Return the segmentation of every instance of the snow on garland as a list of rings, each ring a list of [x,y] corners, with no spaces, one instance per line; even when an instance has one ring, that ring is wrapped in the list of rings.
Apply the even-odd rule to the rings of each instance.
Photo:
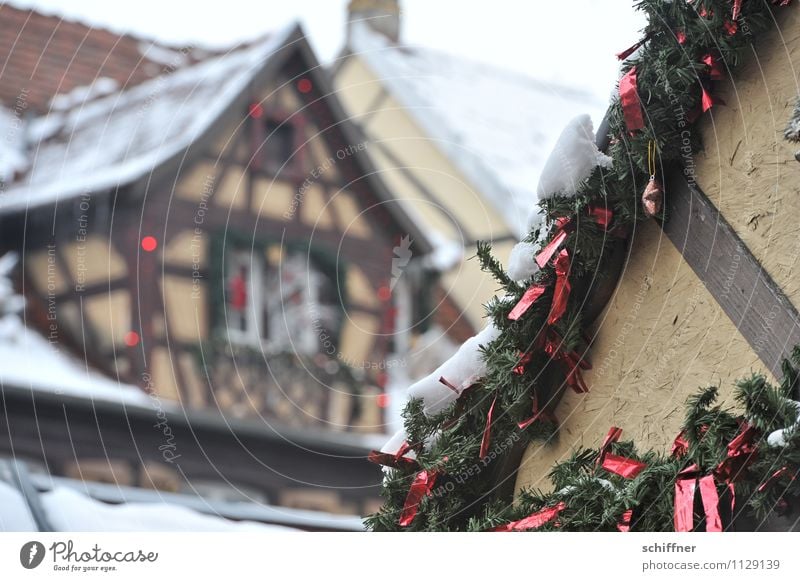
[[[539,186],[540,205],[530,215],[531,234],[513,250],[508,273],[494,257],[488,244],[477,246],[482,268],[496,279],[503,292],[486,306],[490,324],[438,370],[409,389],[410,399],[404,411],[405,428],[383,452],[372,453],[371,460],[387,467],[383,484],[384,507],[365,521],[371,530],[667,530],[693,528],[719,530],[733,518],[722,509],[695,516],[689,491],[701,490],[705,506],[722,506],[712,500],[735,492],[739,509],[767,515],[784,494],[800,495],[793,475],[800,463],[800,429],[794,429],[798,411],[786,401],[796,373],[792,367],[780,391],[772,389],[758,376],[740,384],[737,392],[746,414],[739,418],[713,405],[717,391],[708,389],[690,401],[684,431],[677,437],[673,455],[665,458],[654,452],[638,453],[631,443],[619,442],[621,430],[613,428],[599,451],[583,450],[551,472],[554,495],[524,491],[514,504],[507,498],[496,498],[496,479],[510,453],[507,442],[523,446],[534,439],[551,437],[558,423],[550,402],[566,386],[585,393],[581,370],[588,367],[581,309],[585,298],[571,290],[586,277],[603,270],[610,250],[644,216],[639,197],[657,167],[682,161],[686,145],[681,135],[703,113],[715,105],[714,86],[774,21],[766,3],[737,3],[735,17],[730,0],[700,0],[694,3],[642,0],[636,5],[649,16],[642,41],[619,56],[624,60],[618,96],[608,111],[610,145],[606,153],[597,150],[589,117],[579,116],[566,127],[544,169]],[[764,445],[768,434],[780,431],[781,448]],[[737,28],[739,15],[748,22],[746,34]]]

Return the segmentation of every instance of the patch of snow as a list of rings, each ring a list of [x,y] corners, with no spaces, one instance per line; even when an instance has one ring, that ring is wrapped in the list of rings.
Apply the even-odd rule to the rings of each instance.
[[[169,68],[178,68],[186,65],[189,61],[187,55],[184,51],[173,49],[151,42],[140,42],[137,47],[140,54],[145,58]]]
[[[90,498],[76,491],[65,488],[56,488],[40,495],[41,501],[50,522],[56,530],[75,532],[132,532],[137,531],[162,532],[290,532],[296,529],[277,525],[270,525],[254,522],[235,522],[222,518],[199,513],[191,509],[166,503],[129,503],[117,505],[106,504]]]
[[[34,532],[38,530],[36,525],[24,499],[19,491],[4,482],[0,481],[0,532]]]
[[[57,344],[52,343],[35,331],[26,327],[18,314],[24,307],[24,299],[15,293],[9,276],[16,263],[16,255],[9,253],[0,258],[0,387],[12,386],[37,390],[142,406],[150,403],[150,397],[139,388],[112,380],[90,370],[87,365],[79,363],[77,359],[60,351]]]
[[[119,89],[119,85],[116,80],[106,77],[99,77],[94,79],[91,85],[79,86],[67,93],[54,95],[50,102],[50,109],[55,112],[68,110],[82,105],[95,99],[115,93]]]
[[[580,187],[590,176],[596,167],[610,167],[612,159],[597,149],[591,117],[587,115],[580,115],[569,122],[562,132],[541,173],[537,193],[540,200],[558,195],[565,196],[575,196]]]
[[[513,247],[510,254],[507,271],[511,279],[517,282],[525,281],[532,277],[539,269],[538,265],[535,260],[535,255],[540,251],[540,245],[526,242],[520,242]]]
[[[800,402],[796,401],[790,401],[794,405],[798,412],[798,416],[794,425],[783,429],[777,430],[769,434],[767,440],[768,445],[775,447],[782,447],[786,445],[788,437],[796,431],[800,425]]]
[[[462,262],[464,257],[464,248],[462,244],[448,239],[438,232],[432,230],[427,233],[429,240],[433,246],[433,251],[424,257],[423,262],[424,266],[433,270],[441,272],[445,272],[456,266]]]
[[[295,24],[271,36],[263,42],[151,80],[128,90],[93,101],[69,111],[65,116],[60,139],[40,143],[26,180],[10,188],[0,199],[0,209],[7,212],[44,205],[77,196],[125,185],[148,174],[166,160],[184,150],[200,137],[246,87],[269,59],[284,45]]]
[[[408,388],[408,397],[422,399],[424,403],[424,413],[429,416],[439,413],[456,400],[462,391],[486,375],[486,364],[479,348],[487,345],[498,337],[500,332],[493,324],[489,323],[483,330],[463,343],[456,353],[430,374]],[[454,390],[440,382],[439,378],[445,378],[452,386]]]
[[[364,23],[353,23],[350,49],[362,59],[442,151],[465,175],[505,220],[511,230],[520,237],[527,233],[525,218],[537,201],[536,186],[548,152],[555,142],[561,127],[579,110],[589,109],[601,117],[607,105],[589,94],[575,88],[539,81],[514,73],[422,47],[396,45]]]

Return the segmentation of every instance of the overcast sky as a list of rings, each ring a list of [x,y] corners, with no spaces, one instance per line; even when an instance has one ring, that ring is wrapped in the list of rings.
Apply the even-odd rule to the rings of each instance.
[[[584,88],[604,98],[610,93],[616,78],[617,63],[614,54],[635,42],[644,23],[641,15],[631,9],[632,0],[400,0],[403,11],[403,40],[407,43],[432,47],[518,71],[545,81],[558,81]],[[219,2],[206,2],[183,0],[141,0],[122,2],[114,0],[10,0],[14,6],[37,7],[41,11],[120,31],[127,31],[165,41],[221,46],[256,37],[297,19],[301,21],[322,61],[326,62],[335,57],[344,40],[346,0],[226,0]]]

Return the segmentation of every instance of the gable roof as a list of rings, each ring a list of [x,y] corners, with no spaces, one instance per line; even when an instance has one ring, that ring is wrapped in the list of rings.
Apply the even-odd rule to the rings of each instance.
[[[31,10],[18,8],[4,2],[0,7],[0,104],[13,108],[22,95],[28,110],[39,113],[48,111],[53,97],[66,94],[78,88],[92,86],[99,81],[107,87],[130,88],[183,66],[192,64],[206,57],[207,51],[190,47],[170,46],[156,41],[123,34]]]
[[[501,215],[514,233],[521,235],[527,232],[527,215],[537,199],[536,192],[539,175],[550,151],[564,125],[579,111],[591,110],[602,114],[607,105],[590,94],[572,88],[539,81],[522,75],[427,48],[394,44],[362,22],[353,24],[348,50],[362,59],[448,158],[466,175]]]
[[[299,30],[298,25],[292,25],[252,45],[148,81],[138,86],[83,104],[64,112],[55,112],[31,122],[28,132],[38,144],[32,151],[31,167],[23,179],[11,185],[2,198],[2,211],[9,212],[37,207],[73,197],[128,184],[148,174],[199,139],[247,87],[255,75],[277,57]]]
[[[154,173],[187,161],[186,154],[193,145],[221,128],[230,111],[241,115],[241,106],[246,104],[251,86],[274,74],[295,51],[304,62],[304,74],[310,77],[333,117],[335,126],[347,143],[359,143],[364,138],[349,121],[299,24],[295,23],[254,42],[237,46],[189,66],[169,71],[134,87],[98,98],[80,100],[64,111],[56,111],[28,121],[24,130],[27,140],[36,144],[29,152],[30,164],[20,179],[7,184],[5,190],[0,189],[0,215],[9,215],[89,194],[109,191],[150,180]],[[402,229],[417,242],[416,247],[421,254],[440,249],[415,220],[396,204],[389,204],[389,209]],[[383,201],[393,200],[393,196],[380,178],[366,153],[358,149],[351,157],[375,194]],[[18,152],[0,147],[0,163],[5,154],[13,153],[12,168],[19,175]],[[13,111],[11,122],[17,121]]]

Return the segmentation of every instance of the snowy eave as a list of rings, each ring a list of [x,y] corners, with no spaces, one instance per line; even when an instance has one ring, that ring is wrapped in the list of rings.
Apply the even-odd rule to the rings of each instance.
[[[0,196],[0,212],[9,212],[45,205],[78,196],[119,187],[141,178],[175,155],[186,149],[210,127],[241,93],[272,56],[284,46],[297,25],[293,24],[269,36],[266,40],[152,80],[130,89],[83,104],[67,112],[56,112],[32,122],[29,134],[41,136],[43,140],[31,151],[31,166],[27,176]]]
[[[350,52],[362,59],[395,98],[399,100],[430,138],[501,214],[515,235],[526,234],[526,217],[536,201],[536,189],[541,170],[563,126],[577,114],[587,111],[601,116],[607,107],[605,103],[589,94],[571,87],[542,82],[511,72],[426,48],[395,45],[363,23],[354,25],[350,41]]]

